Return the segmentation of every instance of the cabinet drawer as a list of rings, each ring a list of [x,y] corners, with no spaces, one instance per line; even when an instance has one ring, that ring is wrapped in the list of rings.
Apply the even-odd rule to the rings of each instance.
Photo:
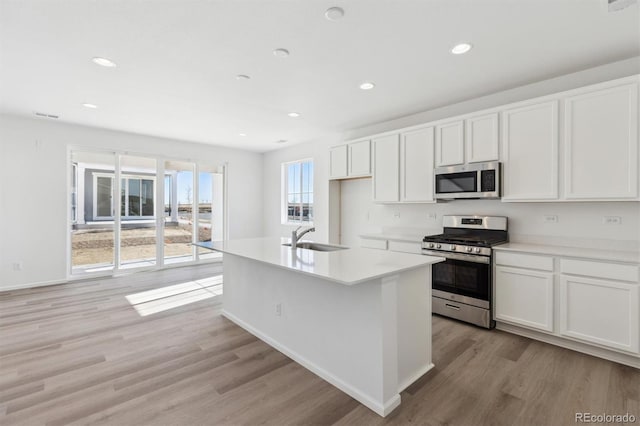
[[[533,269],[547,271],[553,271],[553,257],[533,255],[509,252],[498,251],[496,254],[495,259],[497,265],[511,266],[521,268]]]
[[[638,266],[607,263],[591,261],[587,261],[567,259],[561,259],[560,268],[562,273],[600,278],[619,280],[623,281],[638,282],[639,278],[639,271]]]
[[[421,254],[422,246],[421,248],[421,243],[417,242],[395,241],[388,241],[388,249],[392,251],[403,252],[408,253]]]
[[[385,250],[387,249],[387,240],[376,239],[370,238],[361,238],[361,247]]]

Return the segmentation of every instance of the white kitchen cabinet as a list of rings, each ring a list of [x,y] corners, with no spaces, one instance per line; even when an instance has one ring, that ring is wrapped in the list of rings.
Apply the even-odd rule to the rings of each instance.
[[[554,308],[554,282],[553,273],[501,266],[495,266],[495,319],[547,332],[553,332],[554,328],[553,316]]]
[[[440,167],[444,166],[464,164],[464,120],[460,120],[438,125],[436,125],[436,166]]]
[[[434,162],[434,127],[429,127],[401,134],[400,155],[400,201],[405,202],[434,202],[434,170],[433,166]]]
[[[399,185],[400,177],[399,168],[400,162],[399,137],[398,133],[393,135],[385,136],[378,138],[372,140],[373,148],[373,198],[374,202],[382,203],[389,202],[397,202],[400,200],[399,193]]]
[[[466,125],[465,133],[466,159],[467,163],[483,162],[490,161],[499,161],[499,136],[498,113],[492,113],[470,118],[465,121]]]
[[[330,148],[330,179],[338,179],[364,177],[371,175],[371,144],[370,140],[360,140]]]
[[[503,201],[529,201],[558,199],[558,101],[555,100],[521,106],[504,110],[502,114],[503,172]]]
[[[560,334],[572,338],[609,347],[637,353],[639,346],[639,284],[577,276],[562,274],[560,281]]]
[[[343,145],[337,146],[330,148],[330,179],[344,178],[348,176],[348,145]]]
[[[371,175],[371,164],[370,143],[369,139],[348,144],[348,173],[349,177],[367,176]]]
[[[565,99],[564,140],[564,194],[566,199],[593,200],[620,199],[638,199],[638,83],[632,83],[579,94]]]

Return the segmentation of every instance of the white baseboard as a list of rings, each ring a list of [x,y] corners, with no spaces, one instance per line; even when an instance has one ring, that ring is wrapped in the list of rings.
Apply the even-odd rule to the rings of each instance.
[[[431,363],[422,368],[414,374],[404,381],[398,386],[398,391],[399,393],[403,391],[413,383],[421,377],[432,369],[435,365]]]
[[[60,280],[56,280],[46,281],[31,283],[26,283],[6,286],[0,287],[0,292],[19,290],[47,286],[63,284],[70,282],[65,279]]]
[[[640,369],[640,356],[629,355],[585,344],[568,339],[531,330],[497,321],[496,324],[496,329],[519,335],[579,352]]]
[[[246,323],[224,309],[222,315],[239,326],[268,344],[296,362],[358,401],[379,415],[383,417],[389,414],[401,404],[401,398],[399,394],[394,395],[390,400],[381,403],[349,384],[338,378],[301,355],[264,334],[252,326]]]

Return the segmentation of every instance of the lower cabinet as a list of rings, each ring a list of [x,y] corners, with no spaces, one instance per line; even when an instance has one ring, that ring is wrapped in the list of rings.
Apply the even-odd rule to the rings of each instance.
[[[497,320],[501,320],[539,330],[553,332],[554,288],[553,273],[499,266],[495,267],[495,316]]]
[[[494,309],[496,321],[524,327],[556,336],[638,355],[640,351],[640,270],[638,265],[604,262],[592,260],[504,251],[496,251],[494,272],[495,282]]]
[[[639,284],[567,275],[562,274],[560,280],[560,334],[569,337],[588,342],[637,353],[639,349],[639,326],[640,322],[639,307]]]

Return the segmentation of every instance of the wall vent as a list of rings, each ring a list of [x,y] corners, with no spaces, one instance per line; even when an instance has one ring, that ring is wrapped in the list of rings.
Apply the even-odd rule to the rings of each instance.
[[[607,0],[608,2],[608,11],[611,12],[618,11],[637,3],[637,0]]]
[[[46,114],[47,113],[38,112],[34,112],[35,115],[39,117],[45,118],[58,119],[59,117],[58,115]]]

